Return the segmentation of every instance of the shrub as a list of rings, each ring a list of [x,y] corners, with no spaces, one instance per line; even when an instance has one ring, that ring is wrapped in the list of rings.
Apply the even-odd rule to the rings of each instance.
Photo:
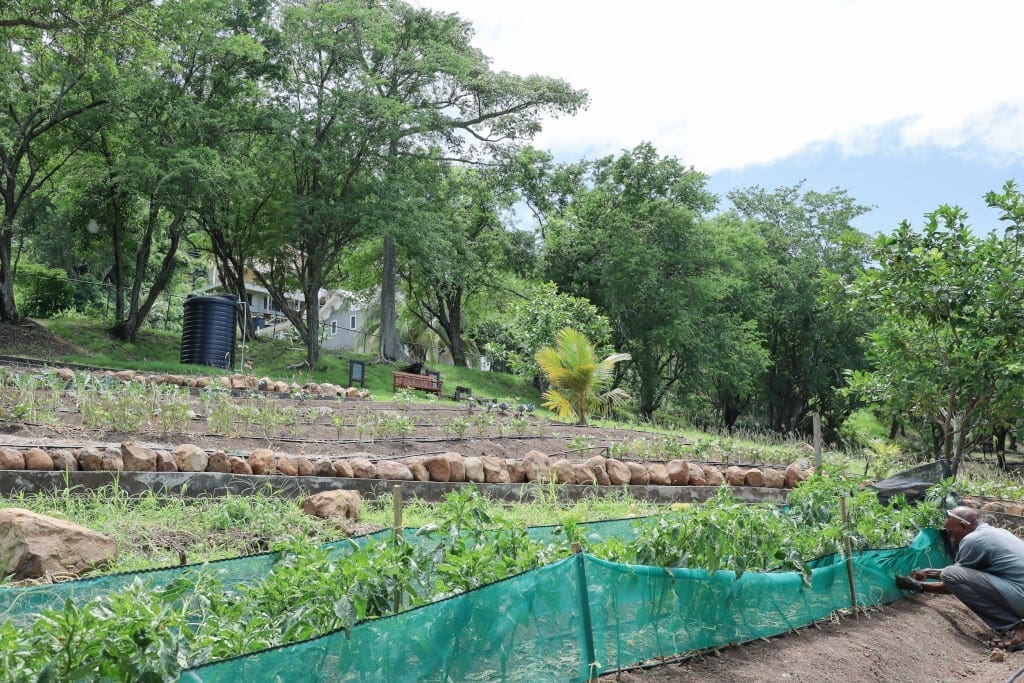
[[[75,287],[68,281],[66,272],[60,269],[52,269],[39,264],[25,263],[19,266],[16,281],[20,295],[19,307],[22,313],[28,317],[49,318],[74,306]]]

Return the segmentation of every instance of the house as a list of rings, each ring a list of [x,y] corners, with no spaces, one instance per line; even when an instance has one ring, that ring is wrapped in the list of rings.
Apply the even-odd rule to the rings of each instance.
[[[376,336],[370,336],[365,331],[370,302],[344,290],[338,289],[324,298],[320,307],[321,332],[321,348],[332,349],[356,350],[363,353],[375,351]]]
[[[319,318],[321,322],[321,347],[327,349],[349,350],[354,349],[365,352],[367,346],[372,347],[375,341],[371,339],[368,345],[364,329],[370,302],[350,292],[340,289],[332,291],[321,289],[318,296]],[[248,309],[253,319],[257,335],[273,335],[280,338],[284,336],[292,326],[275,302],[267,289],[259,284],[251,270],[246,269],[245,276]],[[209,280],[210,284],[202,289],[200,293],[213,295],[227,292],[215,266],[210,268]],[[286,297],[289,306],[303,314],[307,311],[305,298],[301,292],[289,292]]]

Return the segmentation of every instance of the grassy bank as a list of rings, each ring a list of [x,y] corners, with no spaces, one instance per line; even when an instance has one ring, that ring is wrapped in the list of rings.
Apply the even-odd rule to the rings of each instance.
[[[179,364],[180,334],[148,329],[141,330],[135,343],[127,343],[113,339],[102,322],[72,318],[56,318],[39,321],[48,331],[74,344],[80,351],[63,355],[58,359],[64,362],[165,373],[218,375],[233,373],[204,366]],[[345,351],[323,350],[317,366],[311,370],[304,366],[305,349],[286,340],[259,338],[236,350],[240,358],[244,351],[246,374],[303,384],[308,382],[331,383],[345,386],[349,385],[349,360],[366,362],[365,385],[378,400],[391,397],[392,381],[391,372],[400,365],[378,362],[375,356]],[[446,395],[453,395],[456,386],[469,387],[475,396],[539,404],[540,392],[528,381],[508,374],[487,372],[439,364]]]

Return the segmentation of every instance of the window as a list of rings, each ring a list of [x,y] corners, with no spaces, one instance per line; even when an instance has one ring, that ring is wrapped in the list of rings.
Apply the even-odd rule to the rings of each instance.
[[[336,335],[337,331],[337,321],[332,320],[331,323],[331,334],[332,336]]]
[[[356,329],[357,319],[356,315],[351,315],[350,318],[350,327],[351,331]]]

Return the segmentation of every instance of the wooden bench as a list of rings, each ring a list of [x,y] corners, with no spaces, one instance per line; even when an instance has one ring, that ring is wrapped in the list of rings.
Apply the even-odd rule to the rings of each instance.
[[[401,388],[406,388],[417,389],[436,394],[439,399],[443,397],[442,390],[443,382],[428,375],[423,375],[397,371],[393,371],[393,392]]]

